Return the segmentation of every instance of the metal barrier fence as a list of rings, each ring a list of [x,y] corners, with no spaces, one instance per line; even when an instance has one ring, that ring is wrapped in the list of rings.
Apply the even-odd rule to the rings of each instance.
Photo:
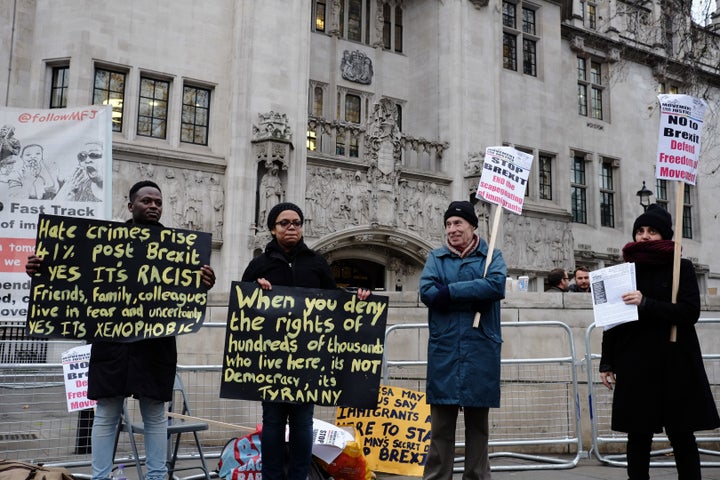
[[[69,467],[69,468],[90,466],[88,411],[68,413],[66,404],[61,352],[83,343],[51,340],[46,342],[48,346],[48,363],[0,363],[0,458]],[[262,421],[262,410],[260,402],[219,398],[222,365],[178,365],[178,370],[183,380],[194,416],[229,424],[238,428],[219,426],[211,423],[209,430],[199,433],[206,458],[218,459],[225,444],[232,438],[246,434]],[[134,462],[126,432],[119,436],[115,462],[129,464]],[[193,460],[197,458],[192,436],[185,436],[178,457],[182,460]],[[330,422],[334,422],[336,408],[316,406],[315,417]],[[129,414],[135,421],[140,419],[136,400],[128,400]],[[225,328],[225,323],[208,323],[203,328]],[[139,456],[144,457],[144,442],[139,441]],[[12,340],[4,340],[6,348]]]
[[[592,345],[601,345],[598,339],[592,337],[602,335],[602,330],[593,323],[586,331],[586,358],[591,425],[592,441],[591,453],[602,462],[614,466],[627,466],[626,454],[617,453],[617,450],[626,451],[627,435],[623,433],[612,431],[610,427],[611,423],[612,392],[603,385],[599,376],[599,363],[601,355],[592,351]],[[713,395],[716,400],[720,397],[720,354],[702,354]],[[696,438],[702,454],[713,456],[719,455],[720,429],[710,431],[696,432]],[[658,435],[653,437],[652,467],[674,467],[676,462],[666,459],[656,460],[671,451],[666,435]],[[720,318],[704,318],[695,325],[702,344],[703,338],[716,340],[720,332]],[[705,467],[719,467],[720,462],[704,460],[700,464]]]
[[[0,323],[0,363],[42,363],[47,361],[47,355],[48,351],[47,338],[32,337],[26,335],[24,322],[11,322],[5,321]]]
[[[501,407],[490,411],[490,436],[491,458],[509,457],[523,461],[505,464],[493,460],[491,469],[495,471],[572,468],[577,464],[582,454],[580,411],[575,349],[571,330],[563,322],[502,322],[504,342],[501,369]],[[425,391],[426,362],[423,346],[427,344],[427,323],[390,326],[386,332],[386,353],[383,366],[383,384]],[[461,414],[458,420],[456,450],[464,449],[464,421]],[[549,456],[547,452],[576,455],[571,460]],[[557,355],[547,356],[529,350],[541,344],[543,352],[552,352]],[[538,340],[531,342],[512,341],[521,336]],[[406,351],[415,358],[403,358],[397,357]],[[455,463],[464,462],[464,457],[455,457]],[[508,447],[518,447],[513,451],[501,450]],[[455,472],[462,472],[462,467],[456,467]],[[401,344],[404,348],[392,348]]]

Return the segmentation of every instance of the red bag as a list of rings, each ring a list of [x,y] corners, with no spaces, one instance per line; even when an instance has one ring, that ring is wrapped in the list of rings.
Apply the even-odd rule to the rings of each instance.
[[[222,451],[218,465],[219,477],[225,480],[261,480],[262,476],[261,444],[260,427],[255,431],[245,436],[231,439],[225,446]]]

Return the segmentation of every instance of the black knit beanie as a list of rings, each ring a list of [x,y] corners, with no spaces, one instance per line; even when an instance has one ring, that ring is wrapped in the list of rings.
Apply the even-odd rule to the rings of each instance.
[[[462,218],[469,222],[473,227],[477,228],[478,224],[478,219],[473,206],[469,201],[452,201],[444,215],[444,223],[449,218],[453,216],[457,216]]]
[[[671,240],[673,236],[672,223],[672,219],[670,213],[664,208],[657,204],[652,204],[648,206],[647,210],[636,219],[633,225],[633,230],[632,232],[633,240],[635,240],[635,234],[639,228],[644,226],[653,228],[661,235],[664,240]]]
[[[276,220],[280,213],[286,210],[292,210],[299,214],[300,220],[304,222],[304,216],[302,210],[298,206],[293,203],[289,202],[284,202],[276,205],[272,208],[268,214],[267,219],[267,225],[269,230],[271,230],[275,227]]]

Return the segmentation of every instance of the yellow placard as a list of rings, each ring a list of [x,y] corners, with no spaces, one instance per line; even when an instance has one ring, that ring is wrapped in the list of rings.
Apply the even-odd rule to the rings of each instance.
[[[378,405],[377,409],[366,409],[343,407],[337,408],[335,424],[339,426],[353,426],[360,438],[360,442],[369,468],[374,471],[413,476],[422,476],[430,441],[430,405],[426,403],[425,393],[403,388],[381,385]]]

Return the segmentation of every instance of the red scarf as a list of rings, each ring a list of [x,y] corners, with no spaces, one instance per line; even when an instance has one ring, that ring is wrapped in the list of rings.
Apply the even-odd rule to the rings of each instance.
[[[631,242],[625,245],[622,251],[624,260],[628,262],[654,264],[661,264],[672,263],[674,254],[675,242],[671,240],[651,240],[653,241]]]
[[[461,258],[465,258],[466,257],[475,250],[478,245],[479,241],[479,237],[474,233],[473,238],[466,248],[461,252],[448,244],[447,243],[447,248],[453,253],[457,255]]]

